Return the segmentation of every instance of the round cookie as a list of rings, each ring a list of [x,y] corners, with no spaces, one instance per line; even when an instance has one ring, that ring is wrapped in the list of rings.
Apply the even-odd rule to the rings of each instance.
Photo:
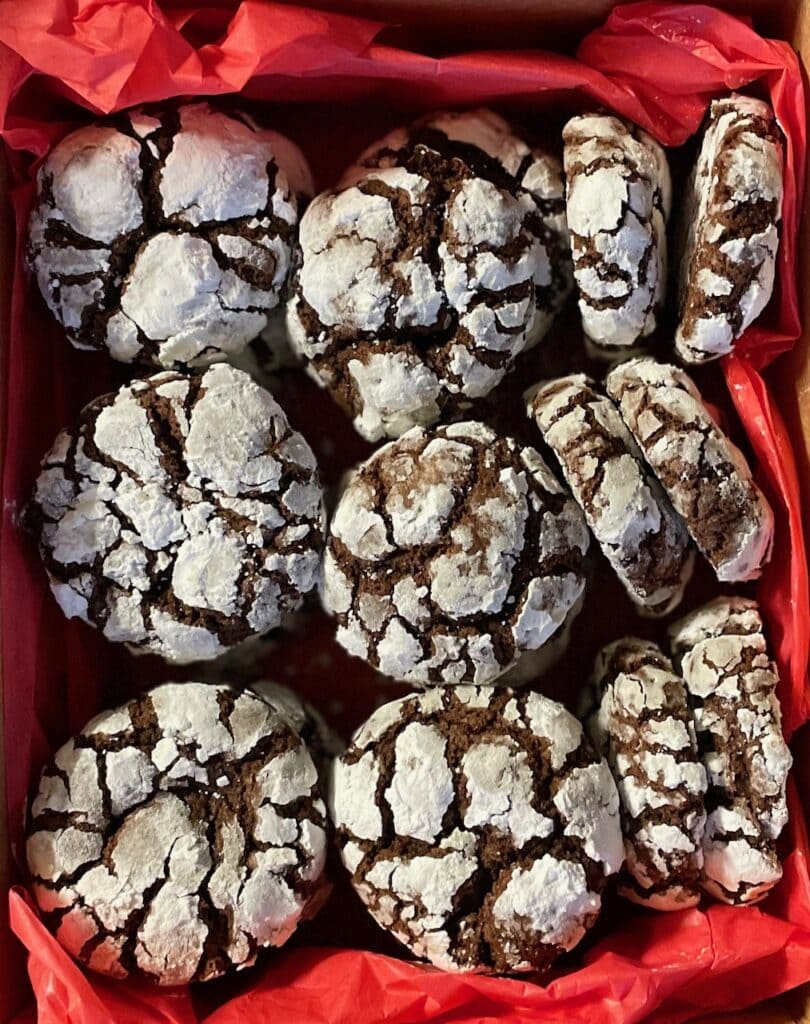
[[[250,682],[249,689],[272,707],[291,727],[304,742],[319,772],[322,779],[333,758],[337,756],[345,749],[345,745],[314,706],[302,698],[290,688],[266,679],[260,679]]]
[[[151,363],[164,368],[204,365],[239,351],[262,331],[286,284],[296,230],[300,196],[312,194],[311,176],[300,150],[282,136],[259,128],[245,115],[217,111],[204,101],[181,105],[134,110],[73,132],[54,147],[37,174],[37,199],[29,224],[28,258],[46,302],[76,347],[108,351],[117,361]]]
[[[704,837],[703,886],[712,896],[729,903],[753,903],[763,898],[782,876],[775,843],[787,822],[786,782],[793,760],[781,732],[781,713],[776,691],[779,676],[769,654],[757,603],[741,597],[720,597],[686,616],[670,628],[670,644],[674,660],[685,681],[708,778],[707,806],[709,810]]]
[[[654,330],[663,303],[666,286],[666,227],[671,205],[671,182],[666,156],[660,145],[643,130],[615,116],[588,114],[572,118],[563,129],[565,171],[567,182],[566,210],[581,317],[586,336],[607,354],[627,349]]]
[[[116,709],[102,712],[61,748],[43,771],[31,808],[26,849],[32,891],[46,922],[66,949],[89,968],[114,977],[138,976],[165,986],[210,979],[251,964],[262,947],[284,945],[299,923],[316,912],[329,890],[323,874],[327,844],[327,814],[319,793],[316,769],[302,741],[279,715],[256,696],[200,683],[164,684]]]
[[[619,791],[627,867],[620,879],[619,892],[632,901],[666,912],[696,905],[700,899],[700,881],[703,862],[703,836],[706,819],[704,797],[707,787],[706,772],[697,752],[696,737],[683,681],[674,673],[671,663],[654,643],[629,637],[607,645],[597,656],[591,683],[584,696],[583,718],[597,751],[607,758]]]
[[[564,477],[601,548],[641,615],[664,615],[680,602],[694,564],[687,530],[648,467],[613,403],[602,393],[596,382],[581,373],[540,384],[527,394],[528,412],[556,457]]]
[[[463,686],[437,688],[383,705],[358,730],[345,754],[335,764],[330,802],[342,859],[359,894],[376,920],[417,955],[448,971],[511,972],[545,969],[559,953],[574,947],[597,919],[606,878],[620,868],[623,855],[616,788],[605,761],[595,755],[578,722],[563,706],[536,693],[516,694],[504,688]]]
[[[607,375],[606,390],[619,407],[621,415],[702,554],[707,558],[721,581],[736,582],[757,578],[771,554],[774,524],[772,508],[752,477],[747,461],[710,415],[694,383],[682,369],[647,358],[622,363]]]
[[[679,282],[679,323],[674,340],[678,357],[686,363],[700,363],[717,358],[731,351],[737,339],[766,307],[773,289],[783,193],[783,158],[781,134],[769,104],[747,96],[734,94],[712,102],[695,167],[684,193]]]
[[[211,658],[235,643],[275,627],[317,584],[323,528],[322,496],[314,456],[303,437],[291,429],[285,415],[272,396],[235,368],[219,363],[192,377],[169,371],[131,383],[85,407],[76,428],[62,432],[44,461],[26,517],[37,538],[54,594],[67,617],[77,616],[102,630],[106,638],[180,662]]]
[[[399,436],[412,426],[433,424],[444,410],[463,407],[488,394],[513,366],[515,357],[544,334],[570,287],[570,267],[565,223],[561,167],[556,159],[527,146],[500,117],[486,110],[455,114],[435,114],[376,143],[349,169],[336,190],[321,194],[310,204],[300,223],[301,257],[287,310],[289,338],[311,373],[353,417],[357,430],[368,440]]]
[[[585,588],[583,559],[588,547],[588,532],[580,510],[561,488],[535,450],[498,435],[481,423],[468,422],[412,431],[379,449],[354,472],[341,496],[332,519],[323,568],[323,597],[326,608],[337,617],[337,641],[350,653],[363,658],[385,675],[419,685],[492,681],[515,663],[523,650],[537,650],[558,631]]]

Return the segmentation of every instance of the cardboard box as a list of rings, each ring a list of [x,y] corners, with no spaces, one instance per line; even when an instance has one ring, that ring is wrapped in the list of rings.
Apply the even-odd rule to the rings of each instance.
[[[401,26],[391,38],[405,46],[417,37],[434,52],[448,53],[474,47],[511,47],[571,50],[583,33],[602,21],[612,4],[608,0],[528,2],[469,0],[461,4],[431,0],[321,0],[322,8],[398,22]],[[779,395],[783,413],[789,420],[802,486],[806,534],[810,537],[810,288],[800,288],[805,331],[793,351],[769,368],[767,376]],[[810,66],[810,4],[805,0],[745,0],[718,4],[737,13],[749,13],[761,34],[789,40],[802,57],[805,67]],[[20,947],[8,931],[6,900],[0,900],[0,1020],[9,1019],[27,996]],[[4,192],[4,169],[0,167],[0,312],[0,374],[6,375],[10,269],[12,257],[12,223]],[[762,1016],[740,1015],[737,1020],[789,1021],[810,1018],[810,998],[795,993],[759,1011]],[[3,761],[0,757],[0,888],[4,892],[12,879],[13,870],[8,849],[4,804]],[[795,742],[796,772],[805,796],[805,804],[810,806],[810,734],[807,726]],[[805,211],[801,226],[799,275],[802,282],[810,280],[810,215]],[[0,408],[0,450],[5,450],[5,412]],[[0,403],[6,390],[0,385]]]

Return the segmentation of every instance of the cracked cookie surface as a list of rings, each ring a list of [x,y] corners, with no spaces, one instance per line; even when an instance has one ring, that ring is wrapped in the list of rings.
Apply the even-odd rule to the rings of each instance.
[[[597,656],[590,686],[584,695],[583,712],[588,732],[598,752],[607,758],[619,791],[627,868],[620,877],[619,892],[632,901],[664,911],[683,909],[699,903],[706,812],[703,799],[707,786],[706,771],[697,752],[696,736],[683,680],[674,673],[671,662],[655,644],[630,637],[608,644]]]
[[[266,327],[269,312],[277,305],[288,275],[301,195],[313,193],[310,175],[300,150],[282,136],[259,128],[246,115],[226,115],[204,102],[129,111],[72,133],[55,146],[37,174],[37,199],[29,224],[28,259],[45,300],[75,346],[108,351],[116,360],[167,367],[200,366],[239,352]]]
[[[561,470],[594,535],[630,597],[643,615],[664,615],[680,602],[694,562],[686,528],[648,467],[613,402],[603,394],[596,382],[583,374],[576,374],[539,384],[527,394],[528,412],[556,457]]]
[[[356,733],[346,753],[336,762],[330,798],[341,855],[355,887],[376,920],[415,953],[442,968],[455,971],[508,972],[545,969],[559,953],[574,947],[597,918],[606,877],[619,869],[623,855],[616,788],[605,761],[596,756],[578,721],[561,705],[535,693],[518,695],[505,688],[464,686],[438,688],[381,706]]]
[[[353,417],[357,430],[369,440],[399,436],[412,426],[434,423],[445,409],[463,407],[489,393],[512,367],[515,357],[543,335],[570,288],[570,267],[566,234],[561,168],[557,160],[517,138],[502,119],[489,111],[434,115],[390,135],[363,153],[335,190],[321,194],[310,204],[300,224],[300,260],[286,314],[291,345],[306,361],[309,371]]]
[[[258,679],[250,682],[247,687],[278,712],[304,742],[322,778],[329,769],[332,759],[340,754],[345,748],[345,744],[333,730],[316,708],[291,689],[268,679]]]
[[[721,581],[736,582],[757,578],[771,554],[774,526],[773,512],[765,496],[754,481],[746,459],[711,416],[691,378],[680,368],[648,359],[635,359],[619,365],[607,375],[606,390],[617,404],[625,422],[703,555],[707,558]]]
[[[684,201],[679,283],[679,323],[675,338],[676,353],[686,363],[701,363],[719,357],[733,349],[736,340],[766,307],[773,289],[783,193],[783,160],[781,135],[771,108],[761,100],[737,94],[712,102],[695,168],[687,185]]]
[[[332,518],[323,569],[323,602],[337,620],[337,641],[350,653],[363,658],[385,675],[419,685],[491,681],[514,665],[523,650],[537,650],[559,630],[585,590],[584,558],[590,538],[581,511],[556,481],[536,451],[473,421],[426,429],[416,428],[378,450],[352,474]]]
[[[322,495],[314,456],[303,437],[291,429],[283,411],[270,394],[228,364],[218,364],[190,377],[170,370],[135,382],[86,406],[75,429],[62,432],[44,461],[25,519],[35,532],[55,597],[68,617],[78,616],[103,631],[105,637],[179,662],[210,658],[246,638],[273,629],[317,584],[323,528]]]
[[[590,114],[572,118],[563,129],[565,174],[567,181],[566,214],[571,241],[575,279],[584,331],[595,345],[614,351],[629,348],[654,330],[666,290],[666,227],[671,205],[671,181],[666,156],[661,146],[643,130],[614,116]]]
[[[262,947],[283,945],[301,921],[316,912],[328,890],[323,874],[327,842],[327,813],[318,789],[317,772],[304,744],[280,716],[256,696],[205,683],[164,684],[118,708],[101,713],[59,750],[43,771],[30,811],[26,850],[34,897],[60,943],[86,966],[113,977],[139,976],[167,986],[208,979],[251,964]]]
[[[775,691],[778,681],[775,663],[770,659],[759,609],[754,601],[738,597],[720,597],[675,623],[670,630],[670,644],[674,661],[686,682],[700,749],[708,775],[707,820],[704,836],[704,864],[702,884],[708,893],[728,903],[753,903],[763,898],[783,874],[774,844],[788,820],[785,786],[793,760],[781,732],[781,711]]]

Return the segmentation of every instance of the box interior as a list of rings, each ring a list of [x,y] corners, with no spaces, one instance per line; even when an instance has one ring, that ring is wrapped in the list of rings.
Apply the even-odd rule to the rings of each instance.
[[[40,724],[39,743],[53,747],[82,725],[99,706],[110,706],[144,684],[179,676],[190,678],[199,672],[168,670],[154,658],[133,659],[108,645],[85,626],[65,622],[40,580],[42,593],[34,602],[40,635],[74,660],[74,670],[92,675],[96,683],[90,689],[58,670],[58,660],[44,650],[28,654],[46,671],[58,673],[51,684],[62,692]],[[534,45],[571,47],[582,30],[601,20],[608,4],[552,3],[540,15],[536,4],[472,4],[464,9],[465,34],[458,37],[459,5],[430,3],[430,26],[423,37],[425,3],[368,3],[323,5],[403,22],[406,42],[445,52],[488,39],[491,45]],[[311,609],[300,623],[308,642],[301,645],[300,634],[284,634],[266,650],[266,675],[293,684],[324,711],[345,735],[363,718],[378,697],[393,698],[407,689],[377,682],[370,671],[345,655],[330,640],[332,626],[321,613]],[[263,118],[301,143],[310,159],[320,188],[326,186],[359,148],[416,111],[434,105],[429,89],[396,103],[393,89],[376,90],[374,107],[368,107],[370,88],[351,97],[346,120],[335,118],[331,103],[262,105]],[[32,352],[44,362],[38,393],[54,396],[51,404],[38,410],[24,447],[32,454],[46,450],[58,428],[70,420],[85,402],[132,375],[101,357],[69,350],[41,302],[34,296],[28,321]],[[294,425],[302,429],[317,453],[327,485],[335,486],[342,472],[370,450],[355,434],[349,422],[313,384],[297,372],[280,378],[277,392]],[[571,704],[576,699],[566,680],[584,677],[596,647],[630,629],[654,637],[661,634],[660,624],[638,622],[618,584],[604,571],[604,585],[593,589],[574,627],[573,642],[544,691]],[[522,415],[519,398],[524,386],[571,365],[569,347],[580,334],[575,310],[570,305],[546,343],[525,357],[507,385],[497,392],[497,408],[490,403],[484,418],[532,442],[532,432]],[[353,945],[401,956],[402,949],[373,924],[346,885],[338,885],[329,907],[295,939],[295,943]],[[810,403],[801,400],[810,387],[810,343],[803,337],[792,354],[767,372],[785,396],[800,465],[809,459],[800,426],[806,416],[810,435]],[[806,4],[753,4],[757,27],[765,34],[789,36],[805,45],[808,17]],[[708,398],[720,405],[736,440],[742,440],[718,369],[710,367],[695,376]],[[7,326],[12,232],[7,209],[0,230],[4,242],[0,270],[0,315]],[[0,1019],[10,1016],[23,992],[13,957],[1,957],[0,970],[9,970],[8,984],[0,984]],[[706,566],[700,566],[688,593],[686,607],[718,591]],[[206,1001],[219,1002],[224,995],[250,985],[248,973],[242,978],[207,986]],[[612,910],[609,905],[592,939],[561,963],[557,974],[572,969],[592,942],[601,937]],[[572,108],[549,99],[550,117],[544,128],[552,138]],[[324,670],[330,678],[347,680],[354,697],[348,702],[342,694],[324,694]],[[535,128],[525,103],[499,103],[494,106]],[[803,223],[801,258],[805,272],[810,264],[810,225]],[[42,573],[35,553],[31,550],[21,555],[33,579]],[[13,875],[13,862],[0,856],[0,881]],[[32,483],[39,457],[28,458],[23,473]],[[2,373],[7,374],[8,343],[2,345]],[[3,448],[9,450],[21,439],[6,435]],[[11,840],[19,835],[19,819],[11,822]],[[735,11],[752,9],[735,3]],[[801,290],[807,311],[807,289]]]

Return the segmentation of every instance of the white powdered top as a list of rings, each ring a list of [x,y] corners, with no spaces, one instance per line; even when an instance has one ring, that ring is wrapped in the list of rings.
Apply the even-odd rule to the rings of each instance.
[[[330,801],[342,856],[357,891],[377,921],[421,957],[447,970],[519,971],[543,968],[562,950],[572,948],[597,918],[604,877],[619,870],[623,858],[617,792],[606,763],[595,757],[576,719],[561,705],[535,693],[519,695],[505,688],[463,686],[433,690],[385,704],[358,730],[345,754],[335,762]]]
[[[528,415],[534,419],[546,443],[553,450],[566,480],[600,546],[641,614],[666,614],[679,603],[692,570],[693,561],[687,531],[655,478],[649,471],[638,448],[611,400],[603,395],[595,381],[579,373],[540,384],[526,394]]]
[[[283,411],[270,394],[233,367],[217,365],[192,378],[169,372],[134,382],[86,407],[76,430],[62,432],[44,461],[29,511],[55,595],[67,617],[78,616],[102,629],[106,637],[180,662],[213,657],[229,645],[272,628],[314,588],[318,578],[323,519],[322,499],[314,457],[304,439],[291,429]]]
[[[720,581],[735,582],[756,578],[770,557],[773,541],[774,517],[769,503],[754,481],[746,458],[710,415],[693,381],[682,369],[647,358],[631,360],[616,367],[607,377],[606,389],[619,407],[622,416],[701,552],[711,563]]]
[[[676,352],[686,363],[703,363],[731,351],[737,338],[756,319],[768,303],[773,289],[783,193],[783,157],[781,136],[771,108],[761,100],[735,94],[713,102],[697,162],[687,187],[684,215],[685,232],[680,263],[679,298],[681,320],[675,336]]]
[[[337,639],[346,649],[393,678],[422,685],[435,683],[490,682],[514,664],[522,651],[539,649],[562,625],[584,591],[582,560],[588,545],[587,529],[579,509],[562,491],[537,453],[495,433],[474,421],[426,430],[417,428],[374,453],[350,478],[333,516],[323,570],[323,602],[338,620]]]
[[[165,684],[117,709],[101,713],[61,749],[43,772],[32,806],[26,851],[35,897],[61,945],[91,968],[117,978],[135,974],[166,986],[207,979],[251,964],[261,946],[281,946],[322,901],[327,840],[325,807],[318,793],[316,769],[301,740],[267,704],[252,695],[198,683]]]
[[[665,153],[657,142],[640,129],[614,116],[588,114],[572,118],[563,129],[565,170],[567,181],[567,215],[574,265],[574,277],[579,293],[579,306],[585,333],[597,345],[611,349],[630,347],[654,330],[666,289],[666,226],[671,204],[671,181]]]
[[[305,743],[322,777],[330,768],[332,759],[340,754],[345,748],[345,744],[333,730],[316,708],[291,689],[273,681],[264,679],[250,681],[249,689],[272,707],[291,727]]]
[[[557,161],[523,143],[496,114],[480,111],[436,116],[396,132],[372,146],[344,176],[337,190],[321,194],[310,204],[300,224],[301,264],[287,312],[288,331],[294,350],[306,361],[308,370],[351,411],[358,431],[369,440],[399,436],[411,427],[435,422],[446,404],[463,405],[490,392],[512,367],[515,357],[544,334],[570,287],[561,169]]]
[[[39,171],[37,204],[30,218],[28,257],[46,301],[76,347],[106,349],[116,359],[126,362],[145,362],[164,367],[204,365],[240,351],[263,330],[288,276],[300,195],[312,193],[312,180],[300,151],[287,140],[237,115],[228,116],[200,102],[148,114],[138,110],[122,115],[115,125],[92,125],[73,132],[54,147]]]
[[[706,818],[703,799],[707,786],[706,772],[698,757],[695,731],[683,682],[673,671],[671,663],[653,643],[626,637],[606,646],[597,654],[590,690],[584,694],[583,707],[587,729],[597,748],[608,760],[620,793],[627,864],[620,892],[630,900],[661,910],[676,910],[698,904],[700,897],[699,883],[703,859],[703,835]]]
[[[738,597],[718,598],[670,627],[670,644],[689,692],[707,774],[711,802],[717,809],[709,817],[704,844],[704,887],[715,896],[730,903],[750,903],[762,898],[782,874],[774,844],[787,822],[786,781],[793,760],[781,733],[781,714],[776,692],[778,681],[775,664],[770,659],[756,602]]]

